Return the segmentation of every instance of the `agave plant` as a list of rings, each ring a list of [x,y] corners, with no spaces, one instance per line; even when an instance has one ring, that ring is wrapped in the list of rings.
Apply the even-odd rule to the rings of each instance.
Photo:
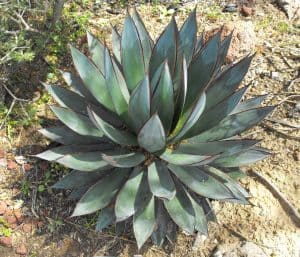
[[[100,210],[96,229],[101,230],[114,223],[119,224],[130,219],[133,223],[133,229],[139,249],[151,235],[154,243],[161,246],[165,239],[174,240],[178,227],[191,234],[197,231],[207,234],[207,222],[216,220],[210,202],[216,200],[246,204],[249,194],[237,183],[237,178],[244,176],[239,167],[265,158],[270,153],[256,145],[259,141],[240,138],[239,134],[260,122],[264,117],[272,111],[274,107],[259,107],[266,96],[260,96],[249,100],[241,101],[248,87],[238,88],[249,67],[253,56],[247,56],[234,64],[226,66],[224,62],[230,43],[232,34],[221,40],[221,32],[217,33],[205,43],[202,36],[197,37],[196,11],[192,12],[179,30],[174,17],[154,44],[138,13],[134,10],[132,15],[127,14],[121,36],[114,27],[112,33],[112,52],[91,34],[87,33],[89,57],[71,46],[71,52],[78,75],[65,72],[61,73],[72,90],[57,86],[45,84],[45,86],[61,107],[54,106],[50,107],[63,125],[42,129],[41,133],[50,139],[63,145],[51,149],[37,155],[42,159],[57,162],[73,170],[52,187],[59,189],[71,189],[70,198],[79,199],[72,216],[86,215]]]

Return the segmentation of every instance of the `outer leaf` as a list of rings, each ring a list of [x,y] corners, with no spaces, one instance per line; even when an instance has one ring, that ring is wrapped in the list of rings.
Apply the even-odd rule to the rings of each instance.
[[[219,54],[217,66],[217,70],[219,70],[224,63],[230,46],[233,34],[233,30],[222,42],[219,50]]]
[[[261,148],[254,148],[245,152],[219,158],[214,161],[213,164],[220,167],[236,167],[244,165],[247,165],[264,159],[270,155],[270,153],[265,150]]]
[[[240,84],[247,72],[254,55],[252,56],[248,56],[241,60],[237,63],[230,67],[226,70],[212,82],[210,87],[207,90],[207,102],[206,109],[209,109],[233,93]]]
[[[112,27],[112,48],[114,56],[115,56],[119,63],[121,63],[121,37],[115,27]]]
[[[203,46],[204,42],[203,33],[200,33],[202,34],[198,37],[197,38],[194,50],[194,56],[200,51]]]
[[[62,75],[68,86],[72,87],[72,89],[80,95],[87,99],[88,102],[94,105],[99,105],[99,103],[95,98],[84,84],[80,77],[71,73],[67,72],[62,72]]]
[[[42,159],[50,161],[53,161],[58,159],[62,157],[67,154],[70,154],[83,152],[87,152],[112,149],[113,145],[103,144],[95,144],[93,145],[75,145],[61,146],[53,148],[50,149],[36,155],[35,156]]]
[[[152,195],[152,198],[144,209],[137,212],[134,216],[133,222],[133,226],[135,237],[137,241],[138,248],[140,249],[146,241],[151,235],[152,234],[156,224],[155,217],[154,198]]]
[[[249,193],[242,187],[233,179],[221,170],[213,167],[207,166],[206,169],[207,172],[213,175],[217,180],[219,177],[219,181],[225,181],[224,183],[230,190],[235,196],[236,198],[240,200],[245,204],[246,204],[249,202],[245,199],[249,197],[250,197]]]
[[[135,207],[135,203],[137,195],[138,190],[141,184],[142,179],[144,171],[140,168],[142,167],[136,167],[118,194],[115,204],[115,213],[117,221],[121,221],[126,219],[134,214],[136,210]]]
[[[150,59],[152,50],[153,43],[151,38],[142,21],[136,9],[135,8],[132,17],[133,20],[137,29],[139,38],[141,43],[143,56],[145,65],[145,70],[148,70],[149,64]]]
[[[183,55],[182,61],[180,64],[180,70],[176,72],[180,75],[180,77],[178,83],[181,86],[178,86],[176,102],[175,121],[178,121],[179,117],[181,116],[184,109],[185,102],[186,98],[187,90],[187,75],[188,77],[187,70],[187,65],[185,57]],[[177,82],[174,82],[174,88],[176,83]]]
[[[169,219],[168,215],[165,209],[162,201],[156,198],[155,201],[155,213],[157,226],[153,233],[151,237],[155,244],[160,247],[162,246],[166,236],[167,232],[167,224],[168,226]]]
[[[130,133],[126,131],[117,129],[109,124],[99,117],[96,113],[89,109],[89,114],[91,118],[91,119],[98,128],[109,138],[114,142],[121,145],[137,145],[136,137]]]
[[[138,85],[132,93],[130,99],[128,109],[129,116],[131,119],[132,124],[135,129],[137,133],[143,125],[150,117],[150,86],[148,76],[146,76],[142,82]]]
[[[172,79],[170,73],[169,68],[167,63],[165,63],[161,76],[155,91],[154,91],[151,103],[151,112],[152,114],[157,112],[164,126],[166,133],[168,133],[171,127],[173,118],[174,110],[174,99]]]
[[[143,49],[142,45],[141,40],[139,36],[137,28],[132,19],[128,14],[127,16],[124,25],[121,42],[121,58],[124,75],[126,80],[129,91],[133,91],[140,81],[144,78],[146,71],[145,67],[145,62],[143,54]]]
[[[52,186],[52,188],[59,189],[70,189],[84,186],[99,180],[103,176],[103,172],[92,172],[87,176],[86,172],[79,171],[75,170],[73,170],[65,176]]]
[[[216,125],[222,120],[229,115],[232,111],[238,104],[244,95],[248,87],[244,87],[233,94],[218,104],[214,107],[204,113],[187,134],[186,137],[189,137],[200,134],[200,132],[204,131],[211,128]]]
[[[151,78],[150,85],[151,91],[151,95],[155,92],[158,86],[158,84],[160,80],[163,70],[164,70],[166,61],[164,61],[164,62],[160,64],[160,65],[157,69],[154,74]]]
[[[79,74],[85,85],[99,102],[100,103],[110,110],[114,111],[112,100],[106,85],[105,79],[103,75],[97,67],[92,64],[87,57],[75,48],[71,46],[71,53],[73,58],[74,64]]]
[[[72,144],[85,144],[89,145],[90,144],[94,144],[98,142],[100,143],[105,141],[103,138],[87,136],[82,136],[76,133],[72,130],[67,127],[63,126],[59,126],[61,127],[50,127],[38,130],[46,137],[56,142],[67,145]]]
[[[73,213],[71,217],[78,216],[92,213],[98,210],[107,206],[113,198],[117,192],[120,186],[128,174],[128,170],[119,171],[121,170],[115,170],[95,184],[95,185],[90,188],[77,204]]]
[[[121,116],[127,113],[129,98],[130,97],[125,80],[121,72],[113,59],[111,59],[108,49],[106,49],[105,52],[105,70],[107,87],[109,91],[117,114]]]
[[[221,153],[222,153],[221,156],[238,153],[239,152],[244,151],[252,147],[260,141],[253,140],[249,140],[245,139],[243,140],[230,140],[216,141],[200,143],[195,143],[188,141],[189,142],[184,142],[179,145],[174,152],[176,153],[189,154],[206,155],[204,154],[211,155],[215,155]]]
[[[107,153],[103,153],[102,156],[103,160],[104,160],[111,165],[115,167],[128,168],[137,166],[145,160],[145,158],[144,154],[137,152],[132,152],[130,153],[125,154]]]
[[[204,110],[206,102],[206,96],[204,92],[199,98],[194,105],[190,109],[186,111],[180,119],[171,135],[170,139],[169,140],[173,142],[179,141],[193,126],[197,121],[201,115]]]
[[[97,152],[78,153],[65,155],[65,156],[55,161],[66,166],[67,167],[77,170],[84,171],[90,171],[107,170],[112,168],[107,162],[103,160],[101,156],[103,152],[95,151]]]
[[[87,104],[84,98],[79,95],[78,94],[64,88],[56,86],[43,83],[43,84],[46,89],[62,107],[67,107],[75,111],[76,112],[86,114],[87,112]]]
[[[96,225],[96,231],[101,231],[105,228],[110,225],[115,221],[114,208],[112,206],[108,206],[101,210],[101,211],[98,217]]]
[[[196,41],[197,26],[196,17],[196,7],[184,23],[180,30],[180,48],[183,49],[188,65],[189,64],[192,58],[194,48]]]
[[[90,53],[93,61],[102,73],[103,74],[105,74],[104,59],[105,61],[104,55],[105,49],[104,45],[89,32],[87,32],[87,38],[89,50]]]
[[[171,164],[169,164],[168,167],[178,178],[181,181],[189,188],[196,193],[208,198],[222,200],[234,197],[229,190],[221,183],[212,177],[208,175],[203,171],[200,168],[188,166],[182,166],[182,167]]]
[[[201,204],[200,204],[194,200],[192,196],[187,192],[186,192],[192,204],[195,214],[195,230],[200,232],[203,234],[207,235],[208,233],[208,228],[206,216]]]
[[[189,165],[196,164],[209,158],[210,158],[210,156],[200,155],[195,154],[195,155],[179,153],[177,152],[173,153],[172,151],[167,150],[161,154],[160,157],[162,159],[169,163],[171,163],[177,165]]]
[[[196,98],[203,93],[209,81],[211,80],[217,60],[218,56],[218,50],[220,42],[220,33],[218,33],[211,38],[201,50],[194,58],[191,63],[188,70],[188,89],[187,93],[185,106],[185,110],[189,109],[192,104],[194,103]]]
[[[191,139],[195,142],[203,142],[220,140],[234,136],[244,131],[258,123],[268,115],[275,107],[264,107],[246,111],[228,116],[216,126]]]
[[[268,95],[262,95],[260,96],[246,100],[240,103],[239,104],[239,105],[235,107],[231,114],[233,114],[241,112],[252,109],[259,107],[260,104],[264,101],[267,96]]]
[[[64,108],[53,106],[51,106],[51,109],[60,120],[67,126],[75,132],[81,135],[86,136],[102,137],[103,136],[103,132],[95,127],[89,119],[85,116]]]
[[[74,188],[68,196],[68,199],[72,201],[78,201],[88,190],[94,183],[91,183],[84,186],[80,187],[78,187]]]
[[[160,150],[164,148],[166,143],[166,138],[163,126],[157,114],[154,114],[146,123],[142,128],[138,135],[138,142],[141,147],[145,149],[149,152],[155,152]]]
[[[174,16],[169,24],[160,36],[155,45],[153,51],[150,62],[150,77],[152,77],[156,70],[163,61],[168,60],[168,63],[170,68],[171,74],[174,70],[176,61],[176,52],[178,45],[178,29],[174,18]]]
[[[148,166],[148,180],[150,188],[152,194],[160,198],[171,199],[175,196],[176,192],[174,183],[172,177],[171,177],[167,168],[163,163],[159,161],[156,161],[152,163],[152,164]]]
[[[174,198],[170,200],[164,200],[164,204],[169,214],[176,224],[185,231],[186,231],[191,234],[192,234],[194,230],[195,218],[195,213],[191,202],[181,185],[178,183],[176,183],[176,194]]]

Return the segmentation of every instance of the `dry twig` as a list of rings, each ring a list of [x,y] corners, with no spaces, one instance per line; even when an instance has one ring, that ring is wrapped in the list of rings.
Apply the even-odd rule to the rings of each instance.
[[[286,213],[288,214],[295,225],[300,228],[300,215],[298,212],[292,205],[285,197],[276,187],[274,184],[269,181],[264,177],[255,171],[253,170],[249,170],[249,174],[256,178],[272,193],[274,197],[278,199],[279,202],[283,208]]]

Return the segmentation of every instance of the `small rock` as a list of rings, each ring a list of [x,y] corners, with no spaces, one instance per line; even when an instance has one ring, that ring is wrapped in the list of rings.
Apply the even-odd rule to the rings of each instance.
[[[241,14],[246,17],[248,17],[252,15],[253,14],[253,10],[252,8],[245,5],[244,4],[241,8]]]
[[[26,171],[30,171],[32,169],[32,165],[27,163],[25,164],[24,165],[24,170]]]
[[[15,252],[20,255],[26,255],[27,253],[27,249],[25,245],[23,244],[19,245],[16,249]]]
[[[7,169],[10,170],[15,170],[19,168],[17,167],[19,167],[15,161],[9,160],[7,162]]]
[[[5,202],[1,201],[0,204],[0,215],[2,215],[6,212],[7,208],[7,204]]]
[[[4,218],[7,222],[8,223],[11,225],[12,225],[17,223],[17,219],[16,219],[15,215],[12,214],[8,215],[6,215],[5,213]]]
[[[5,151],[1,149],[0,152],[0,158],[4,158],[5,156]]]
[[[14,214],[18,222],[20,223],[24,221],[24,217],[23,214],[20,209],[16,209],[15,211],[14,209]]]
[[[300,151],[298,150],[297,150],[293,152],[293,157],[295,161],[300,161]]]
[[[33,227],[32,224],[28,223],[24,224],[23,223],[22,229],[25,233],[29,233],[32,232]]]
[[[7,247],[12,247],[12,238],[10,237],[0,237],[0,245]]]
[[[224,7],[223,12],[236,12],[237,10],[237,4],[233,3],[229,3]]]
[[[239,250],[240,250],[241,256],[250,257],[254,257],[252,256],[259,257],[267,257],[267,256],[261,248],[255,244],[251,242],[247,242],[241,246]]]
[[[279,73],[274,71],[272,71],[271,74],[271,78],[275,80],[278,80],[279,78]]]
[[[7,162],[6,158],[0,158],[0,166],[4,168],[8,167],[7,166]]]

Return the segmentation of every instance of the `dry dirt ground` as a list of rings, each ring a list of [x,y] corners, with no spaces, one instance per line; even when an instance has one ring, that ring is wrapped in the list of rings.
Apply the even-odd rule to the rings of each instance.
[[[1,131],[0,160],[0,224],[2,233],[5,228],[10,228],[12,243],[1,237],[1,244],[6,244],[10,247],[0,246],[0,257],[27,256],[36,257],[91,256],[132,256],[139,253],[146,257],[171,256],[233,256],[249,256],[294,257],[300,257],[300,232],[277,200],[267,188],[254,178],[245,178],[240,181],[252,195],[251,201],[252,205],[244,206],[218,202],[213,202],[219,223],[210,224],[208,238],[202,240],[197,249],[193,249],[194,237],[180,233],[175,244],[168,244],[160,249],[152,246],[150,242],[138,253],[131,231],[117,237],[113,228],[101,233],[93,233],[94,216],[72,219],[68,218],[75,203],[66,200],[66,192],[53,192],[49,187],[63,172],[57,172],[58,167],[30,158],[27,154],[38,152],[45,147],[45,142],[34,128],[12,140],[7,137],[5,129]],[[299,68],[300,50],[299,21],[288,21],[284,14],[267,1],[254,6],[255,13],[246,18],[239,13],[222,13],[219,5],[199,4],[197,17],[200,31],[216,28],[225,23],[230,27],[235,26],[237,31],[242,30],[236,37],[236,42],[241,42],[236,48],[257,53],[244,84],[251,83],[252,87],[248,92],[247,97],[264,94],[268,94],[264,104],[279,105],[270,117],[259,126],[246,133],[245,137],[262,139],[261,146],[271,149],[273,156],[250,167],[244,167],[245,171],[252,169],[258,172],[275,184],[295,208],[300,212],[300,133],[299,129],[300,111],[300,91]],[[97,34],[109,44],[110,23],[120,27],[126,11],[120,7],[116,13],[105,10],[112,7],[107,6],[93,11],[93,17],[89,23],[89,29]],[[173,9],[167,10],[165,5],[148,5],[142,4],[138,8],[153,37],[157,36],[170,19]],[[252,252],[248,255],[237,253],[238,245],[246,242],[254,243],[263,253]],[[186,4],[176,9],[176,19],[180,25],[194,5]],[[50,111],[42,105],[39,115],[46,115]],[[45,183],[45,190],[36,190],[41,183]],[[235,48],[233,55],[238,57],[242,53]],[[48,171],[53,171],[56,175],[45,175]]]

